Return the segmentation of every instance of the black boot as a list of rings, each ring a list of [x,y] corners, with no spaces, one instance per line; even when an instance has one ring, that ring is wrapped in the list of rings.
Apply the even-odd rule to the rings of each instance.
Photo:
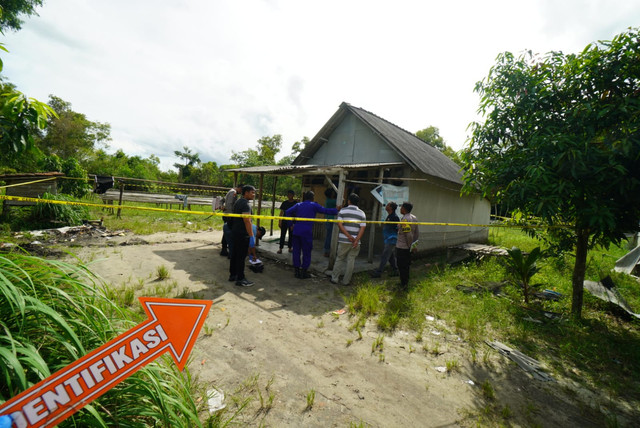
[[[295,268],[295,277],[297,278],[301,278],[301,275],[300,268]]]
[[[311,276],[308,271],[307,269],[302,269],[300,276],[300,279],[306,279],[311,278]]]

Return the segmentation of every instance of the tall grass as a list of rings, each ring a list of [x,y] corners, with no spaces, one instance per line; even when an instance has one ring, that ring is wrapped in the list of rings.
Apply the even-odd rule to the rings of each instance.
[[[20,254],[0,255],[0,377],[0,400],[5,401],[66,366],[141,321],[134,312],[121,309],[100,292],[100,282],[86,267]],[[201,426],[190,375],[187,368],[181,374],[168,358],[162,358],[154,364],[150,364],[62,423],[61,426],[112,426],[145,427],[151,426],[180,427]]]

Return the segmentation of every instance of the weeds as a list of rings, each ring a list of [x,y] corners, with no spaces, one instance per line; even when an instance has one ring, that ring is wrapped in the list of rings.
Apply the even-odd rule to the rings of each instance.
[[[159,281],[165,280],[169,278],[170,274],[166,266],[165,265],[161,265],[156,268],[156,279]]]
[[[306,406],[305,411],[310,411],[313,407],[315,401],[316,391],[312,388],[306,395]]]
[[[378,350],[383,353],[384,347],[384,336],[379,336],[373,341],[372,346],[371,354],[372,352],[372,354],[376,352]]]
[[[449,374],[455,371],[459,371],[460,367],[458,360],[453,359],[455,360],[447,360],[445,364],[447,374],[448,373]]]

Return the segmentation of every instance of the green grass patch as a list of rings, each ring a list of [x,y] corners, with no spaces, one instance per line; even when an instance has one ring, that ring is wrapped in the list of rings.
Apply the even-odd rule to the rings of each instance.
[[[486,257],[481,261],[473,261],[435,269],[425,266],[427,259],[414,260],[411,271],[410,292],[402,293],[363,277],[359,287],[346,299],[351,312],[363,326],[362,318],[374,320],[380,330],[387,331],[399,328],[415,330],[417,342],[427,325],[426,314],[442,320],[451,331],[468,341],[475,353],[472,357],[475,363],[479,360],[477,351],[485,347],[484,340],[499,340],[542,362],[556,374],[590,386],[605,388],[609,395],[640,400],[640,332],[639,323],[621,315],[614,307],[584,292],[583,321],[575,321],[570,318],[572,286],[573,257],[569,254],[547,255],[538,261],[539,270],[532,278],[533,292],[548,289],[562,293],[565,297],[558,301],[550,301],[533,298],[528,305],[524,303],[522,289],[512,281],[503,260],[497,257]],[[586,279],[597,281],[607,275],[611,276],[621,294],[635,311],[640,311],[640,285],[635,279],[627,275],[612,272],[615,261],[629,251],[624,247],[612,246],[608,249],[598,248],[589,252]],[[490,242],[508,249],[517,246],[526,253],[543,244],[519,231],[511,229],[491,229]],[[487,291],[466,292],[456,289],[457,285],[474,287],[488,282],[506,282],[499,296]],[[559,319],[549,319],[543,311],[557,313]],[[425,343],[424,350],[430,353],[432,346]],[[529,321],[533,318],[541,323]]]

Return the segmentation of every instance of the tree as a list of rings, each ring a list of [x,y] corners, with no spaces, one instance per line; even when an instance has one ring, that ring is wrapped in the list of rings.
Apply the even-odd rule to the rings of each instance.
[[[637,231],[640,217],[640,49],[638,29],[630,29],[611,40],[588,45],[581,53],[565,55],[559,51],[540,56],[527,52],[516,58],[509,52],[501,54],[485,79],[477,84],[475,89],[481,96],[479,112],[485,116],[485,122],[472,124],[473,132],[469,148],[462,154],[465,165],[465,190],[470,191],[481,189],[486,197],[519,209],[525,214],[538,217],[559,245],[575,249],[575,262],[572,278],[572,315],[581,318],[587,251],[594,246],[621,242],[625,232]]]
[[[36,6],[42,6],[45,0],[3,0],[0,9],[0,32],[4,32],[7,28],[14,31],[20,30],[23,22],[20,16],[27,16],[38,15],[35,11]]]
[[[183,164],[175,163],[174,165],[178,170],[178,174],[179,178],[186,182],[191,175],[192,169],[198,166],[201,161],[198,153],[191,152],[191,149],[186,146],[183,147],[183,152],[177,150],[173,153],[178,157],[184,162]]]
[[[293,143],[290,155],[284,157],[277,162],[278,165],[290,165],[293,161],[299,154],[309,144],[310,140],[308,137],[304,136],[301,140]]]
[[[281,149],[282,143],[282,137],[280,134],[276,134],[270,137],[268,136],[261,137],[257,142],[258,144],[256,149],[249,149],[239,152],[232,152],[231,159],[233,161],[239,166],[244,167],[266,165],[276,165],[276,160],[275,159]]]
[[[56,113],[49,106],[32,98],[28,98],[22,93],[16,90],[15,86],[10,83],[0,81],[0,152],[9,154],[11,153],[19,155],[34,148],[34,134],[46,127],[47,121],[56,118]],[[0,71],[3,69],[0,63]]]
[[[94,122],[87,119],[86,115],[73,111],[70,103],[50,94],[48,103],[52,110],[56,112],[56,117],[49,117],[47,129],[38,142],[40,149],[47,155],[58,155],[62,160],[75,157],[82,165],[86,165],[91,158],[95,156],[95,152],[100,146],[107,147],[107,142],[111,140],[110,133],[110,125],[106,123]]]
[[[418,131],[414,134],[420,139],[436,148],[460,166],[462,166],[462,161],[459,154],[452,148],[446,144],[444,138],[440,136],[439,132],[439,128],[434,126],[430,126],[426,128]]]

